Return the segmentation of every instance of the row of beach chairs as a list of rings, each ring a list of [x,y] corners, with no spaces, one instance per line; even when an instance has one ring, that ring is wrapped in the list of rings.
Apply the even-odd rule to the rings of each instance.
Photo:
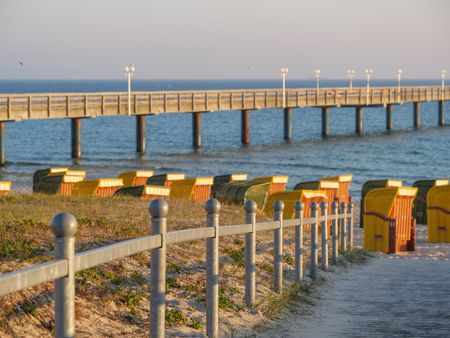
[[[303,201],[305,205],[305,217],[309,216],[309,204],[313,202],[332,201],[347,202],[351,201],[349,191],[352,175],[345,175],[323,178],[316,181],[298,183],[293,190],[285,191],[289,176],[274,176],[260,177],[248,180],[248,174],[231,174],[212,177],[188,178],[183,174],[177,173],[171,173],[155,175],[153,171],[144,170],[121,173],[117,178],[109,178],[90,180],[86,180],[86,172],[67,168],[49,168],[35,172],[33,179],[33,191],[41,193],[80,196],[102,196],[123,195],[134,196],[148,199],[159,198],[176,198],[204,202],[211,197],[216,198],[222,202],[228,204],[243,205],[248,199],[256,202],[259,210],[271,215],[273,201],[282,200],[285,204],[285,218],[294,218],[294,206],[296,201]],[[331,210],[331,202],[328,209]]]
[[[328,213],[331,213],[332,201],[347,203],[351,201],[349,190],[353,175],[345,175],[322,178],[316,181],[302,182],[295,185],[293,190],[286,190],[289,176],[274,176],[260,177],[248,180],[248,174],[233,174],[211,177],[187,178],[185,174],[177,173],[155,174],[150,170],[141,170],[121,173],[119,177],[87,180],[85,171],[66,168],[49,168],[35,172],[33,179],[33,191],[50,194],[81,196],[100,196],[125,195],[149,199],[158,198],[176,198],[203,202],[213,197],[226,204],[244,205],[249,199],[256,202],[259,210],[269,216],[273,215],[272,205],[277,199],[285,203],[284,219],[291,219],[295,217],[294,203],[301,200],[305,205],[302,217],[310,217],[310,203],[328,202]],[[415,224],[429,224],[429,242],[450,242],[450,187],[448,179],[421,180],[414,183],[412,187],[404,187],[401,180],[384,179],[368,181],[363,185],[361,193],[361,209],[360,226],[365,228],[364,235],[364,247],[370,251],[393,252],[414,250],[415,236]],[[11,188],[11,182],[0,182],[0,195],[7,195]]]

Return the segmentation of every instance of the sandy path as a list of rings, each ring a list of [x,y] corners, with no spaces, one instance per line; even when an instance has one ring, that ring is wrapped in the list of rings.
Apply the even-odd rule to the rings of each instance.
[[[367,264],[339,271],[335,274],[328,274],[329,282],[318,290],[319,299],[311,309],[311,313],[305,314],[292,309],[281,317],[260,330],[257,336],[268,337],[450,337],[450,244],[430,244],[426,242],[426,227],[420,226],[418,230],[417,252],[398,255],[381,255]],[[361,242],[361,232],[357,231],[357,241]]]

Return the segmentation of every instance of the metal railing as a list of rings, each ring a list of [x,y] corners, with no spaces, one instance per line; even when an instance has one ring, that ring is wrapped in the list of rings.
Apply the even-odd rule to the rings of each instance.
[[[208,337],[217,337],[219,321],[218,312],[219,239],[224,236],[245,235],[245,302],[249,305],[255,302],[256,281],[255,277],[256,233],[273,230],[274,234],[273,262],[274,266],[274,290],[278,293],[282,293],[283,279],[283,229],[295,227],[295,280],[298,284],[303,280],[304,272],[303,225],[311,225],[311,257],[309,271],[311,278],[315,279],[318,275],[318,259],[319,247],[318,243],[319,223],[321,230],[321,268],[326,272],[328,268],[328,223],[332,223],[332,260],[335,265],[338,259],[338,245],[340,241],[341,251],[351,250],[353,246],[353,204],[332,202],[332,213],[327,215],[327,205],[324,201],[319,207],[315,202],[310,205],[311,217],[303,218],[304,205],[300,202],[295,203],[296,219],[283,220],[284,203],[278,200],[274,204],[274,221],[256,223],[256,202],[247,201],[244,207],[246,212],[245,224],[219,226],[220,203],[214,198],[205,203],[206,215],[206,227],[166,232],[166,223],[168,212],[168,204],[163,200],[153,200],[148,208],[151,215],[151,235],[122,241],[87,251],[75,254],[75,236],[77,229],[77,220],[73,215],[66,213],[57,214],[52,220],[51,227],[55,237],[54,260],[13,272],[0,275],[0,297],[18,291],[46,282],[54,281],[55,313],[55,337],[75,337],[75,272],[145,251],[151,251],[150,296],[150,337],[164,337],[165,329],[166,263],[167,245],[206,239],[207,259],[206,298],[206,333]]]
[[[131,111],[128,111],[128,94],[123,92],[60,93],[0,94],[0,121],[18,121],[26,119],[67,118],[77,118],[103,116],[157,114],[187,112],[205,112],[225,110],[237,110],[275,108],[282,108],[358,105],[376,105],[397,104],[405,102],[436,101],[450,100],[450,87],[428,86],[417,86],[415,87],[388,87],[371,87],[368,91],[366,87],[340,88],[290,88],[285,91],[285,106],[283,107],[283,91],[279,89],[217,90],[195,91],[157,91],[131,92]]]

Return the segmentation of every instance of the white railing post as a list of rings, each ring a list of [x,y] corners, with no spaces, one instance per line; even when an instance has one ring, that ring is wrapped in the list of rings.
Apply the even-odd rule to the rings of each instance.
[[[246,212],[245,223],[252,225],[252,232],[246,234],[245,237],[245,300],[247,305],[253,304],[255,300],[255,291],[256,287],[255,280],[256,267],[255,263],[256,247],[256,214],[257,204],[253,201],[247,201],[244,206]]]
[[[282,280],[283,268],[282,263],[283,241],[283,217],[284,203],[281,201],[275,201],[273,205],[274,211],[274,221],[280,221],[280,226],[274,230],[274,250],[273,254],[274,262],[274,288],[275,292],[280,293],[282,292]]]
[[[328,268],[328,236],[327,207],[327,203],[325,202],[321,202],[320,206],[321,212],[321,216],[324,218],[321,223],[321,256],[322,270],[327,272]]]
[[[151,202],[149,206],[149,211],[151,215],[151,235],[161,235],[161,247],[152,250],[151,254],[150,295],[151,299],[150,308],[150,336],[153,338],[163,338],[165,334],[165,304],[166,282],[166,244],[165,239],[167,215],[169,210],[167,202],[163,200],[156,199]]]
[[[218,311],[219,286],[218,282],[219,274],[219,220],[220,202],[215,199],[211,199],[206,202],[205,207],[207,214],[207,226],[215,229],[215,236],[207,239],[207,250],[206,254],[207,258],[206,298],[206,333],[209,338],[213,338],[218,337],[218,328],[219,324]]]
[[[337,201],[333,201],[332,204],[332,214],[334,215],[335,219],[333,219],[332,224],[332,258],[333,264],[337,264],[338,256],[338,222],[337,218],[338,214],[338,208],[339,204]]]
[[[340,222],[340,249],[342,253],[345,253],[347,248],[347,238],[346,229],[347,219],[346,208],[346,204],[347,203],[343,202],[341,203],[340,214],[344,216],[343,217]]]
[[[348,203],[348,232],[347,230],[348,236],[348,248],[350,251],[353,250],[353,218],[354,220],[353,211],[353,203],[349,202],[351,203]]]
[[[316,279],[318,271],[317,272],[318,258],[318,245],[317,236],[318,230],[317,207],[317,203],[313,202],[310,207],[311,209],[311,217],[315,219],[314,223],[312,224],[311,225],[311,256],[310,261],[311,259],[310,268],[310,274],[312,279]]]
[[[295,279],[296,283],[300,283],[303,279],[303,215],[304,203],[299,201],[295,202],[295,208],[296,212],[295,216],[299,221],[298,225],[295,228],[295,239],[294,237],[295,245]]]
[[[77,229],[77,221],[75,217],[68,213],[59,213],[52,219],[51,226],[53,232],[55,236],[55,259],[65,259],[68,263],[68,271],[67,276],[55,280],[55,288],[54,292],[55,302],[55,337],[60,338],[64,338],[75,337],[75,271],[74,267],[75,247],[75,236]]]

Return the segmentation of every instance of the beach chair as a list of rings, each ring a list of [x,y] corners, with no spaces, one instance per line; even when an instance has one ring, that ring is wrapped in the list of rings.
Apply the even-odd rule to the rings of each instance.
[[[0,181],[0,196],[4,196],[8,195],[11,189],[11,187],[12,183],[8,181]]]
[[[224,175],[214,176],[213,184],[211,188],[211,198],[215,198],[217,190],[218,190],[219,186],[225,183],[238,182],[243,182],[247,181],[249,175],[245,174],[228,174]]]
[[[123,181],[125,187],[132,186],[137,186],[146,185],[147,181],[149,177],[153,176],[154,172],[155,171],[147,170],[140,170],[136,171],[122,172],[119,176]]]
[[[439,242],[443,242],[450,243],[450,185],[443,185],[439,186],[435,186],[430,189],[427,196],[427,209],[428,231],[428,242],[434,243]]]
[[[55,194],[65,196],[70,196],[76,183],[83,181],[86,175],[86,172],[81,170],[66,170],[68,171],[55,172],[51,172],[41,179],[39,185],[35,188],[35,192],[50,194]]]
[[[270,183],[266,182],[257,182],[251,181],[249,182],[237,182],[225,183],[221,185],[218,189],[216,193],[216,198],[223,203],[233,205],[243,206],[247,200],[251,200],[255,202],[259,210],[264,210],[264,206],[265,206],[270,187]]]
[[[449,179],[434,179],[432,180],[420,180],[413,183],[413,187],[418,187],[418,192],[416,198],[414,202],[413,215],[416,219],[417,224],[427,224],[427,195],[430,189],[435,186],[440,186],[449,184]]]
[[[337,200],[340,184],[337,180],[330,181],[332,180],[319,180],[317,181],[301,182],[297,184],[294,188],[294,190],[317,190],[325,192],[327,197],[327,211],[330,215],[332,208],[332,202]],[[331,227],[331,220],[329,224]]]
[[[396,253],[400,251],[415,251],[415,220],[412,216],[412,205],[417,193],[417,188],[409,187],[391,187],[375,189],[368,192],[365,198],[364,227],[364,249],[371,251],[375,251],[387,253]]]
[[[60,167],[56,168],[48,168],[39,170],[33,173],[33,192],[37,191],[37,190],[42,179],[48,175],[52,173],[59,173],[68,171],[70,169],[67,167]]]
[[[338,189],[336,193],[335,200],[337,197],[337,199],[339,203],[346,202],[344,203],[349,203],[351,202],[350,191],[350,187],[352,180],[352,175],[350,174],[344,174],[346,175],[341,175],[337,176],[329,177],[322,178],[321,181],[335,181],[339,183],[339,185]]]
[[[155,198],[164,199],[168,199],[170,195],[170,188],[159,186],[142,185],[138,186],[130,186],[121,188],[116,191],[113,195],[122,196],[131,196],[138,197],[144,199],[157,199]]]
[[[269,196],[265,205],[264,209],[264,213],[269,217],[273,217],[273,203],[279,200],[284,202],[285,207],[283,215],[283,219],[291,219],[295,218],[295,204],[298,200],[304,203],[303,213],[303,217],[310,217],[311,213],[310,205],[315,201],[319,206],[321,202],[327,201],[327,197],[325,191],[309,190],[293,190],[291,191],[277,192],[270,195]]]
[[[72,196],[99,196],[106,197],[114,195],[115,192],[123,186],[123,180],[119,178],[103,178],[91,180],[81,181],[75,184],[72,191]]]
[[[252,180],[255,182],[259,182],[270,183],[269,195],[276,192],[284,191],[286,190],[285,188],[289,178],[288,176],[269,176],[265,177],[261,177],[255,178]]]
[[[364,225],[364,204],[367,193],[375,189],[381,188],[394,187],[401,187],[403,183],[401,180],[386,179],[383,179],[379,180],[372,180],[368,181],[363,184],[361,192],[360,211],[360,227],[362,228]]]
[[[211,191],[211,187],[213,183],[213,177],[203,177],[201,178],[193,178],[180,180],[176,181],[171,184],[170,195],[171,198],[187,199],[199,202],[206,202],[210,197]]]
[[[171,187],[172,183],[176,181],[183,180],[186,178],[186,175],[181,173],[168,173],[166,174],[161,174],[152,176],[147,179],[146,184],[149,185],[163,186],[167,187]]]

